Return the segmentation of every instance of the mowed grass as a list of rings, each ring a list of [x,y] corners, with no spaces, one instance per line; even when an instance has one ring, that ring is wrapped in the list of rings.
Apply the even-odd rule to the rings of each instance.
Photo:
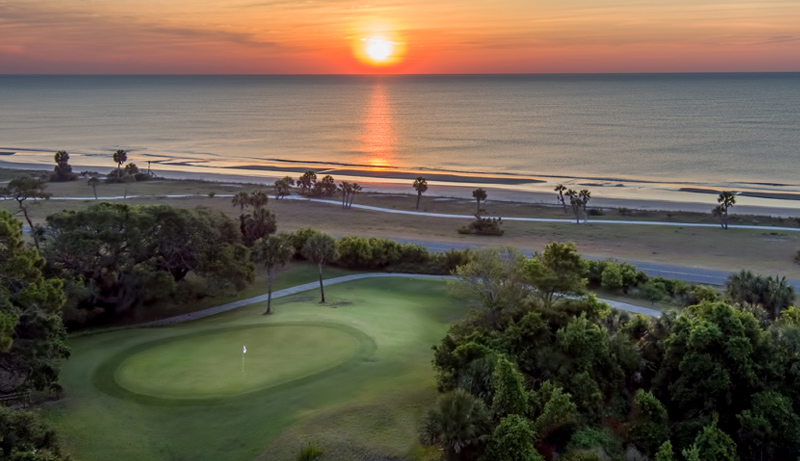
[[[249,459],[290,460],[308,441],[323,446],[328,460],[380,459],[391,456],[404,457],[418,449],[416,438],[421,413],[435,400],[435,377],[431,366],[432,346],[440,341],[450,324],[464,314],[463,308],[447,295],[445,282],[410,278],[369,279],[328,287],[328,304],[318,304],[318,292],[308,292],[274,302],[275,315],[263,316],[264,305],[254,305],[198,321],[168,327],[129,329],[72,339],[72,355],[61,371],[66,398],[45,406],[44,415],[59,431],[69,452],[80,460],[245,460]],[[245,372],[258,378],[241,384],[241,347],[246,344]]]
[[[120,386],[132,392],[168,399],[196,399],[225,397],[265,388],[317,373],[341,363],[355,354],[359,347],[359,339],[345,330],[324,325],[279,323],[267,326],[215,330],[211,332],[192,335],[156,344],[131,356],[120,364],[114,376]],[[251,347],[249,356],[243,352],[243,345]]]

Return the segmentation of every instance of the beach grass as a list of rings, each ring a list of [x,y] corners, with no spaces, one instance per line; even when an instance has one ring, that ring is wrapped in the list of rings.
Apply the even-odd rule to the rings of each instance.
[[[128,329],[71,339],[72,355],[63,367],[61,380],[66,396],[41,408],[46,419],[57,427],[69,452],[81,460],[193,459],[291,459],[308,441],[323,447],[329,460],[400,457],[419,450],[416,435],[421,414],[436,398],[430,347],[442,338],[450,323],[464,315],[463,309],[447,295],[445,282],[410,278],[362,280],[328,287],[329,303],[320,305],[313,291],[275,301],[275,315],[263,316],[264,305],[253,305],[208,318],[167,327]],[[245,374],[253,373],[254,379],[239,380],[243,344],[247,346]]]

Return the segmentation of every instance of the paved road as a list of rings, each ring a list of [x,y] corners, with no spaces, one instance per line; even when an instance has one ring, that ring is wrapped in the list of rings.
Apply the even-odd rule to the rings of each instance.
[[[627,261],[652,276],[660,276],[689,282],[720,286],[724,284],[731,272],[660,264],[636,261]],[[408,210],[399,210],[375,207],[365,205],[353,204],[353,208],[385,213],[433,217],[449,219],[471,219],[475,216],[420,212]],[[679,227],[719,227],[713,224],[644,221],[609,220],[592,220],[591,223],[598,224],[657,225]],[[477,247],[477,245],[470,245],[397,239],[401,241],[420,244],[425,246],[431,251],[439,252],[454,248]],[[574,223],[571,219],[503,217],[507,221],[543,222],[558,223]],[[731,225],[730,228],[770,230],[798,232],[800,228],[739,225]],[[298,196],[288,196],[287,199],[309,201],[341,206],[341,202],[337,200],[316,199]],[[93,200],[95,197],[54,197],[50,200]],[[788,281],[794,287],[796,291],[800,293],[800,280],[792,279]],[[183,198],[203,195],[193,195],[179,194],[165,196],[171,198]],[[108,197],[99,197],[99,200],[122,200],[123,196],[110,196]],[[219,194],[214,197],[227,198],[232,197],[232,194]],[[23,232],[27,234],[29,230],[28,226],[23,226]],[[128,199],[138,197],[131,195]]]
[[[727,278],[734,272],[677,266],[637,261],[626,261],[651,276],[661,276],[667,278],[675,279],[687,282],[720,286],[724,285]],[[450,249],[479,248],[481,245],[433,242],[419,240],[401,239],[394,239],[400,242],[407,243],[413,243],[425,246],[429,251],[436,252],[443,252]],[[788,282],[795,287],[796,292],[800,292],[800,280],[789,279]],[[522,251],[530,257],[534,251],[527,250]],[[597,260],[602,258],[596,258],[586,257],[589,259],[593,259]]]
[[[679,227],[708,228],[718,228],[719,224],[651,221],[616,220],[592,219],[588,221],[593,224],[656,226]],[[469,215],[423,212],[411,210],[401,210],[384,208],[358,204],[353,204],[352,208],[383,213],[431,217],[449,219],[473,219],[475,215]],[[552,223],[574,223],[575,219],[554,218],[507,217],[501,217],[505,221]],[[771,231],[800,232],[800,227],[759,226],[755,225],[732,225],[728,228],[736,229],[767,230]],[[283,198],[291,200],[309,201],[340,206],[342,201],[310,198],[294,195]],[[151,198],[155,196],[148,196],[128,195],[127,197],[119,196],[99,196],[97,200],[118,200],[138,198]],[[93,196],[86,197],[53,197],[49,200],[81,201],[96,200]],[[196,194],[172,194],[158,197],[173,198],[206,197],[208,195]],[[218,194],[214,197],[223,198],[232,198],[233,194]]]
[[[145,323],[138,325],[145,327],[160,326],[191,321],[215,315],[241,307],[267,301],[268,294],[262,295],[191,313]],[[401,273],[362,273],[343,276],[325,280],[323,285],[328,286],[341,283],[369,278],[401,277],[406,278],[422,278],[444,280],[455,278],[451,276],[425,275]],[[659,311],[613,300],[599,299],[615,309],[623,310],[652,317],[657,317],[661,315]],[[304,284],[273,292],[272,298],[275,299],[317,289],[319,285],[318,281]]]

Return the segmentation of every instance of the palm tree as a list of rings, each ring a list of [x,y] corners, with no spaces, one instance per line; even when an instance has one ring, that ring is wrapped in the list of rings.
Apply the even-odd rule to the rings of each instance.
[[[268,204],[268,197],[266,193],[260,190],[252,192],[249,197],[249,205],[253,206],[254,209],[258,210],[264,207]]]
[[[92,187],[95,198],[97,200],[98,198],[96,190],[97,185],[100,183],[99,179],[95,176],[93,176],[88,179],[88,184]]]
[[[479,189],[474,190],[472,194],[473,198],[477,199],[477,213],[475,214],[480,214],[481,208],[480,203],[481,205],[481,201],[485,201],[487,198],[487,192],[481,188],[477,188]]]
[[[362,186],[356,183],[351,184],[351,189],[350,200],[348,204],[348,208],[352,207],[352,205],[354,198],[356,194],[363,190]]]
[[[321,303],[325,303],[325,299],[323,281],[323,274],[322,270],[324,265],[329,262],[335,261],[339,256],[337,248],[337,242],[335,238],[322,232],[317,232],[309,238],[301,250],[301,255],[308,260],[317,264],[319,273],[319,281],[321,293]]]
[[[262,207],[254,209],[253,213],[244,215],[241,222],[240,227],[242,231],[243,240],[246,245],[250,246],[259,239],[263,238],[270,234],[274,233],[277,229],[276,220],[275,215],[267,209]]]
[[[121,180],[121,165],[127,161],[127,152],[124,150],[117,150],[113,155],[113,160],[118,166],[118,171],[117,178]]]
[[[564,197],[564,193],[567,189],[564,185],[560,184],[559,184],[555,187],[554,191],[558,193],[558,195],[557,199],[561,202],[563,207],[564,213],[567,213],[567,210],[565,201]]]
[[[298,178],[297,183],[301,188],[301,193],[305,195],[309,193],[315,185],[317,177],[315,172],[312,170],[307,170],[302,176]]]
[[[244,191],[240,191],[233,196],[232,201],[232,206],[241,208],[239,212],[243,214],[245,208],[250,205],[250,194]]]
[[[441,444],[444,450],[445,459],[450,460],[462,459],[461,453],[477,447],[489,436],[490,424],[489,413],[483,401],[464,390],[458,387],[452,392],[440,396],[434,407],[429,410],[424,419],[419,441],[426,445],[432,445]]]
[[[288,238],[283,235],[270,235],[257,241],[253,249],[253,253],[255,261],[263,263],[267,270],[268,290],[268,303],[265,315],[271,314],[271,298],[273,287],[273,283],[277,268],[286,265],[290,260],[294,254],[294,248]]]
[[[346,181],[342,181],[338,188],[338,189],[342,194],[342,207],[346,209],[349,202],[350,195],[352,192],[352,185]]]
[[[724,229],[728,229],[728,209],[736,203],[734,194],[730,191],[722,191],[719,196],[717,200],[719,204],[714,210],[714,214],[719,216],[721,219],[721,224]]]
[[[565,195],[570,199],[571,207],[575,215],[576,219],[576,223],[580,223],[580,214],[583,207],[583,199],[578,192],[572,189],[568,189]]]
[[[773,319],[777,319],[780,315],[781,311],[793,304],[795,297],[794,287],[788,283],[785,276],[780,277],[776,276],[767,278],[766,283],[766,289],[765,304],[769,305]]]
[[[579,197],[581,198],[583,211],[584,213],[584,220],[588,219],[587,205],[591,197],[591,193],[588,189],[584,189],[579,192]]]
[[[275,181],[274,185],[275,189],[275,193],[276,199],[280,199],[291,194],[291,188],[295,183],[294,179],[288,176],[283,178]]]
[[[413,188],[417,191],[417,196],[416,209],[419,209],[420,200],[423,193],[427,191],[428,187],[426,179],[421,176],[415,179],[413,184]]]

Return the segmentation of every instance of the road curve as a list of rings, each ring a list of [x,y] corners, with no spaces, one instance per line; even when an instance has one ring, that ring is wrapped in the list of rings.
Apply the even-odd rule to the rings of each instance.
[[[723,285],[732,272],[669,265],[636,261],[627,261],[651,276],[660,276],[688,282],[719,286]],[[471,219],[475,216],[390,209],[357,204],[353,204],[352,208],[385,213],[455,219]],[[647,221],[606,220],[591,220],[592,224],[657,225],[676,227],[719,227],[713,224]],[[455,248],[480,247],[476,245],[467,245],[413,240],[395,239],[403,242],[420,244],[432,251],[440,252]],[[575,223],[572,219],[541,218],[504,217],[506,221],[564,223]],[[800,228],[744,225],[729,225],[733,229],[753,229],[760,230],[800,232]],[[335,200],[317,199],[298,196],[288,196],[284,199],[308,201],[340,206],[342,202]],[[94,197],[54,197],[50,200],[94,200]],[[198,194],[178,194],[164,196],[170,198],[204,197]],[[790,279],[789,284],[793,286],[796,292],[800,292],[800,280]],[[122,196],[98,197],[98,200],[122,200],[126,198]],[[231,198],[233,194],[218,194],[214,197]],[[127,199],[153,196],[144,196],[128,195]],[[29,233],[29,227],[25,225],[22,230],[25,234]],[[533,252],[527,251],[528,256]]]
[[[703,228],[718,228],[719,224],[651,221],[593,219],[587,222],[594,224],[657,226]],[[423,212],[412,210],[401,210],[356,204],[351,204],[352,208],[383,213],[452,219],[474,219],[474,215],[469,215]],[[157,196],[150,196],[128,195],[127,197],[119,196],[87,197],[53,197],[49,200],[81,201],[104,200],[119,200],[139,198],[153,198]],[[575,219],[556,218],[504,217],[501,218],[505,221],[551,223],[575,223]],[[755,225],[736,225],[730,224],[729,229],[767,230],[774,231],[800,232],[800,227],[761,226]],[[284,199],[314,202],[341,206],[341,201],[336,200],[318,199],[292,195],[284,197]],[[199,194],[170,194],[156,197],[174,198],[207,197],[207,195]],[[233,194],[217,194],[213,197],[224,198],[232,198]]]
[[[205,318],[245,306],[267,301],[268,294],[241,300],[191,313],[139,324],[140,327],[150,327],[167,325]],[[443,280],[450,280],[456,278],[451,276],[428,275],[401,273],[363,273],[361,274],[353,274],[324,280],[324,285],[328,286],[351,281],[372,278],[381,278],[388,277],[417,279],[421,278]],[[656,310],[617,301],[600,299],[615,309],[623,310],[652,317],[658,317],[662,313]],[[273,292],[272,298],[275,299],[313,290],[320,286],[316,281]]]

